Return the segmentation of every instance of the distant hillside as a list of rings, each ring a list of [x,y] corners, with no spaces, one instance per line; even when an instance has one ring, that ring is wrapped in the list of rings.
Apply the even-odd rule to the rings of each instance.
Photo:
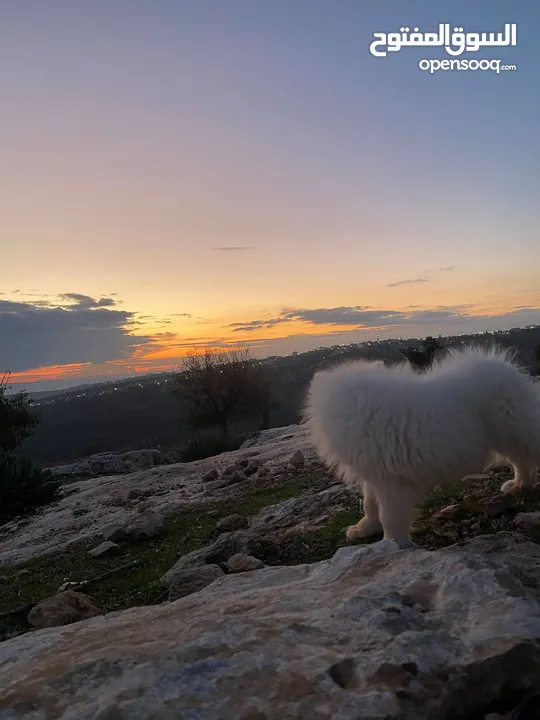
[[[66,396],[70,394],[77,394],[89,392],[98,392],[109,389],[113,386],[125,383],[135,383],[146,382],[149,380],[153,382],[160,374],[138,375],[135,377],[122,377],[101,382],[86,383],[58,389],[35,391],[29,390],[28,394],[31,399],[38,401],[59,396]],[[15,392],[22,388],[20,383],[14,384]],[[165,375],[170,376],[170,372]]]
[[[39,394],[34,403],[41,418],[41,423],[34,435],[24,445],[23,452],[40,464],[67,462],[99,452],[179,445],[189,437],[192,431],[183,421],[187,411],[171,393],[170,374],[163,373],[139,378],[73,388],[62,393]],[[372,343],[324,348],[292,356],[273,358],[264,361],[278,408],[272,413],[270,427],[277,427],[294,423],[298,420],[308,383],[316,368],[348,357],[371,357],[397,361],[402,358],[401,349],[411,345],[420,344],[420,340],[391,340]],[[521,362],[532,367],[534,360],[534,347],[540,343],[540,326],[492,334],[442,338],[444,346],[456,346],[472,342],[485,343],[496,341],[505,346],[513,346],[519,351]],[[232,431],[249,432],[258,430],[258,419],[238,423]]]

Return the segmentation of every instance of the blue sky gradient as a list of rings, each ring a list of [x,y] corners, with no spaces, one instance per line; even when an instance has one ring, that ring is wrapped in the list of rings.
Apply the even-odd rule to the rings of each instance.
[[[12,369],[16,380],[44,388],[48,383],[173,367],[184,350],[205,343],[250,342],[261,356],[333,342],[338,330],[349,340],[376,333],[383,337],[502,327],[540,321],[540,245],[538,235],[540,184],[539,4],[530,0],[481,2],[272,0],[94,0],[90,2],[21,0],[0,7],[0,66],[2,75],[0,232],[6,248],[0,272],[0,336],[7,339],[3,362]],[[374,32],[396,32],[403,25],[433,32],[442,21],[476,32],[500,32],[505,23],[518,23],[518,47],[486,48],[474,55],[517,65],[516,72],[421,72],[419,59],[448,57],[442,49],[407,48],[380,59],[368,53]],[[94,349],[73,353],[73,346],[87,348],[89,318],[96,325]],[[68,294],[85,296],[102,305],[82,306]],[[429,324],[418,312],[437,312]]]

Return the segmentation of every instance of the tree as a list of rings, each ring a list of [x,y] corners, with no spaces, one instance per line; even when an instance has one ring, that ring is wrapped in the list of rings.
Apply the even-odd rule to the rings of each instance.
[[[239,406],[239,412],[247,417],[259,415],[261,420],[259,430],[264,430],[268,429],[272,410],[276,410],[279,406],[272,398],[270,383],[262,369],[258,366],[252,365],[246,379],[246,383]]]
[[[33,433],[39,421],[38,416],[30,410],[28,394],[22,391],[9,396],[5,393],[11,388],[8,384],[10,373],[6,370],[0,380],[0,448],[7,452],[11,452],[20,446],[24,440]]]
[[[443,350],[443,346],[440,341],[440,340],[431,336],[427,336],[423,342],[423,346],[425,350],[434,353],[439,350]]]
[[[535,367],[533,367],[532,375],[538,377],[540,377],[540,344],[537,344],[535,347],[533,352],[535,361]]]
[[[173,376],[173,391],[177,397],[186,401],[189,407],[188,419],[193,428],[217,426],[224,435],[228,435],[229,425],[234,416],[260,413],[263,425],[268,422],[271,406],[269,386],[259,369],[250,358],[248,348],[219,349],[208,346],[201,352],[191,352],[183,359],[179,372]]]
[[[432,365],[436,352],[443,349],[443,347],[439,340],[428,335],[424,340],[420,349],[410,347],[402,351],[403,354],[417,372],[422,372],[428,370]]]
[[[13,518],[30,512],[37,508],[48,504],[56,499],[61,485],[60,478],[48,470],[42,470],[34,466],[30,460],[18,457],[11,453],[7,453],[0,447],[0,526]]]
[[[31,511],[35,508],[47,504],[57,497],[60,481],[49,472],[35,468],[28,459],[18,457],[13,453],[33,432],[39,421],[38,416],[30,410],[28,393],[21,392],[8,396],[6,391],[11,388],[8,384],[10,373],[6,370],[0,380],[0,525],[14,517]]]

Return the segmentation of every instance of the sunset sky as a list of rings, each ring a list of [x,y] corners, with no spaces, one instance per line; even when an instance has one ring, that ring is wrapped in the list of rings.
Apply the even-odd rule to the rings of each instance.
[[[250,343],[256,356],[264,356],[365,339],[500,329],[540,323],[540,91],[539,0],[408,0],[90,0],[19,0],[0,3],[0,238],[0,367],[10,368],[16,386],[39,390],[176,367],[185,350],[205,344]],[[369,54],[374,32],[396,32],[404,25],[434,32],[444,22],[476,32],[501,32],[505,23],[518,23],[518,47],[484,48],[473,56],[515,64],[516,72],[421,72],[418,60],[449,57],[441,48],[405,48],[382,59]]]

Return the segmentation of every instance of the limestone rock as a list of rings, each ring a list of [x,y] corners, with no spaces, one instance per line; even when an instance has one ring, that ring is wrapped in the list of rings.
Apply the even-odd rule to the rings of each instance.
[[[488,516],[493,516],[500,515],[504,512],[508,505],[508,498],[503,492],[495,492],[488,495],[480,500],[481,511]]]
[[[97,616],[101,613],[93,604],[89,597],[82,593],[71,590],[66,590],[38,603],[28,614],[28,622],[36,628],[48,628],[75,623],[84,620]]]
[[[468,482],[472,481],[476,482],[481,481],[488,481],[491,479],[491,475],[484,473],[472,473],[474,474],[469,474],[463,477],[462,482]]]
[[[66,590],[73,589],[77,586],[80,585],[80,582],[73,581],[69,581],[65,580],[60,586],[57,591],[57,593],[62,593],[66,591]]]
[[[96,558],[118,554],[122,551],[119,545],[110,541],[106,541],[89,551],[89,555]]]
[[[185,570],[176,574],[174,581],[169,587],[169,593],[168,597],[169,601],[173,601],[193,593],[197,592],[212,583],[218,578],[224,575],[223,571],[219,565],[215,564],[209,564]]]
[[[256,460],[250,460],[244,468],[244,473],[248,478],[258,472],[261,467],[260,461]]]
[[[110,476],[99,474],[108,467],[96,465],[90,471],[99,475],[65,484],[58,501],[27,517],[0,527],[0,565],[17,565],[49,553],[61,552],[81,543],[95,543],[95,537],[122,543],[125,528],[139,514],[140,502],[127,500],[130,492],[150,503],[148,507],[166,517],[203,506],[209,510],[225,500],[242,497],[252,491],[259,478],[270,476],[272,487],[284,486],[295,472],[283,463],[300,448],[311,468],[316,454],[305,428],[297,425],[260,432],[256,438],[249,441],[254,447],[227,452],[220,456],[186,463],[182,462],[144,467],[138,462],[130,465],[130,472]],[[231,479],[218,477],[215,481],[204,483],[200,479],[208,471],[234,465],[235,471]],[[262,464],[257,473],[250,477],[258,479],[246,482],[247,474],[236,465],[237,458],[243,462],[255,459]],[[115,467],[115,472],[126,470],[126,465]],[[83,508],[88,511],[83,515],[75,508]],[[73,474],[83,469],[72,467]],[[118,532],[110,534],[112,526]],[[323,470],[316,467],[323,477]],[[55,468],[63,472],[66,468]]]
[[[258,457],[260,453],[258,453],[260,452],[256,450],[254,451],[243,452],[241,456],[237,462],[242,466],[244,466],[248,464],[252,459]]]
[[[518,513],[514,519],[514,524],[530,538],[536,541],[540,541],[540,512],[528,512]]]
[[[163,526],[164,520],[161,514],[150,510],[146,510],[141,513],[126,526],[125,531],[128,538],[132,540],[138,540],[151,539],[157,536],[160,532]]]
[[[311,493],[287,500],[263,509],[250,520],[250,527],[252,531],[260,534],[284,536],[316,528],[334,514],[350,506],[355,499],[355,495],[340,483],[318,493]]]
[[[220,531],[232,531],[244,529],[248,527],[249,523],[248,519],[244,516],[239,514],[232,514],[219,520],[216,524],[216,529]]]
[[[152,509],[152,502],[149,500],[142,500],[136,505],[136,509],[138,513],[143,513],[148,510]]]
[[[245,481],[247,478],[245,474],[241,468],[235,467],[234,466],[231,468],[227,468],[224,472],[220,481],[221,484],[227,486],[235,484],[241,482]]]
[[[281,427],[257,432],[241,444],[241,450],[253,450],[257,447],[260,451],[261,446],[268,446],[274,444],[284,444],[291,441],[298,445],[301,440],[309,437],[307,426],[303,426],[291,425],[292,426]]]
[[[267,567],[255,572],[222,576],[199,591],[172,603],[137,608],[94,618],[73,627],[53,628],[13,638],[0,644],[0,716],[11,717],[78,719],[129,717],[135,720],[194,716],[208,720],[237,720],[250,718],[316,720],[452,720],[480,715],[487,705],[499,699],[505,688],[534,692],[540,689],[540,608],[538,590],[521,582],[521,572],[540,564],[540,546],[505,535],[439,551],[398,551],[392,542],[341,548],[331,560],[295,567]]]
[[[242,553],[237,553],[227,560],[226,566],[229,573],[237,573],[250,571],[263,568],[265,565],[261,560],[250,555]]]
[[[169,454],[165,454],[156,449],[142,449],[123,453],[107,452],[95,454],[70,464],[51,468],[53,473],[65,475],[87,475],[94,476],[102,474],[126,474],[145,468],[177,462],[177,458]]]
[[[203,474],[201,479],[203,483],[212,482],[218,479],[219,477],[219,473],[216,468],[212,468],[212,469]]]
[[[110,541],[116,543],[124,540],[127,538],[125,527],[118,523],[111,523],[104,528],[102,532],[102,536],[105,541]]]
[[[187,569],[198,567],[208,564],[226,563],[232,556],[238,553],[243,553],[257,557],[274,544],[251,532],[239,531],[237,532],[227,532],[220,535],[215,542],[210,545],[182,556],[175,564],[159,581],[165,586],[169,586],[174,583],[177,575]]]
[[[305,457],[301,450],[297,450],[292,456],[289,460],[289,464],[296,468],[303,466],[305,462]]]

